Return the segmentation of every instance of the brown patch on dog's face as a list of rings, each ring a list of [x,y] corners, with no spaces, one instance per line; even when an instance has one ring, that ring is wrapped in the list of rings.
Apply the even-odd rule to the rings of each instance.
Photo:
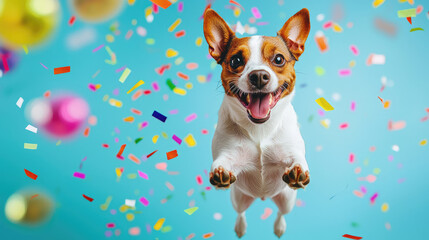
[[[264,61],[271,69],[276,75],[278,80],[278,86],[284,86],[285,90],[282,92],[281,97],[282,98],[286,96],[292,92],[295,84],[295,74],[294,65],[296,61],[294,57],[290,52],[285,43],[280,37],[270,37],[264,36],[262,46],[262,53],[261,55]],[[284,59],[283,63],[277,65],[276,58]]]

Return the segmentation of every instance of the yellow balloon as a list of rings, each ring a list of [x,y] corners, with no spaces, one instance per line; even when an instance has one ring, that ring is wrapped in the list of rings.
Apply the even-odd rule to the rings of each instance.
[[[85,21],[90,22],[100,22],[105,21],[115,16],[121,9],[123,4],[123,0],[71,0],[74,8],[79,18]]]
[[[6,203],[5,208],[5,214],[7,218],[13,223],[28,224],[35,224],[40,223],[49,218],[52,213],[52,208],[53,204],[51,198],[47,195],[43,193],[36,191],[32,190],[28,190],[24,192],[19,192],[15,193],[9,197]]]
[[[14,47],[20,47],[23,45],[33,45],[41,42],[51,34],[57,23],[60,7],[57,0],[0,0],[0,38],[7,46]]]

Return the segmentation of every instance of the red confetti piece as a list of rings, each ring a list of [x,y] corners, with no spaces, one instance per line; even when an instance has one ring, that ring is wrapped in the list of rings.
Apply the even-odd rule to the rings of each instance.
[[[229,3],[233,4],[243,9],[244,12],[244,8],[237,2],[233,0],[230,0]]]
[[[167,157],[167,160],[170,160],[177,157],[178,155],[177,150],[174,150],[166,153]]]
[[[107,148],[109,148],[109,145],[107,144],[102,144],[102,147]]]
[[[122,154],[126,146],[126,144],[123,144],[120,149],[116,156],[121,159],[123,159]]]
[[[185,32],[186,34],[185,30],[181,30],[175,33],[175,37],[178,38],[185,36]]]
[[[72,16],[69,20],[69,25],[73,25],[75,21],[76,17],[74,16]]]
[[[30,171],[26,169],[24,169],[27,176],[32,179],[35,180],[37,179],[38,175],[33,173],[33,172]]]
[[[201,175],[198,175],[196,178],[197,183],[200,185],[204,184],[203,183],[203,181]]]
[[[149,95],[151,92],[151,90],[144,90],[143,93],[145,95]]]
[[[49,98],[51,94],[52,93],[48,90],[49,91],[47,91],[42,95],[46,98]]]
[[[7,61],[6,55],[2,55],[1,58],[2,56],[2,60],[4,68],[4,69],[5,74],[8,70],[9,72],[9,67]]]
[[[89,135],[90,128],[88,126],[84,131],[84,136],[86,137],[90,136]]]
[[[362,237],[355,236],[347,234],[344,234],[343,237],[356,240],[362,239]]]
[[[148,155],[147,156],[148,159],[150,157],[157,152],[159,150],[156,150],[154,151]]]
[[[406,18],[409,23],[412,24],[412,20],[411,17],[408,17]]]
[[[94,201],[93,200],[93,198],[89,197],[84,194],[83,193],[83,197],[90,202]]]
[[[36,195],[31,196],[31,199],[35,198],[40,195],[38,194],[34,194]]]
[[[68,66],[64,67],[54,68],[54,74],[61,74],[70,72],[70,66]]]

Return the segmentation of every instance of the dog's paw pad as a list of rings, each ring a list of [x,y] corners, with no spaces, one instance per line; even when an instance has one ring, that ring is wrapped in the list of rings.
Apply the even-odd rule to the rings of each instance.
[[[212,171],[214,172],[210,172],[210,183],[216,187],[221,188],[229,188],[230,184],[234,183],[236,181],[236,177],[230,172],[226,170],[221,166],[219,166]]]
[[[302,165],[297,164],[287,169],[286,170],[282,177],[284,182],[286,183],[293,189],[305,188],[309,183],[310,181],[309,171],[304,172],[301,166]]]

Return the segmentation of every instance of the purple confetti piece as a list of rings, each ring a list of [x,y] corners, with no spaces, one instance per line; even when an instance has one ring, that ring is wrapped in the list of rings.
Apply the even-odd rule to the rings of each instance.
[[[178,12],[182,12],[184,8],[184,3],[183,2],[179,2],[178,5]]]
[[[139,170],[138,169],[138,173],[141,178],[148,180],[148,175],[145,173]]]
[[[99,50],[103,47],[104,47],[104,44],[102,44],[91,51],[93,52],[93,53],[98,51]]]
[[[159,91],[160,90],[159,85],[157,82],[153,82],[152,84],[152,88],[153,86],[154,91]]]
[[[173,134],[172,139],[178,143],[180,145],[182,141],[180,138]]]
[[[174,110],[170,110],[169,113],[169,114],[173,115],[178,113],[179,112],[178,109],[172,109]]]
[[[85,179],[85,174],[80,172],[74,172],[73,176],[78,178]]]

